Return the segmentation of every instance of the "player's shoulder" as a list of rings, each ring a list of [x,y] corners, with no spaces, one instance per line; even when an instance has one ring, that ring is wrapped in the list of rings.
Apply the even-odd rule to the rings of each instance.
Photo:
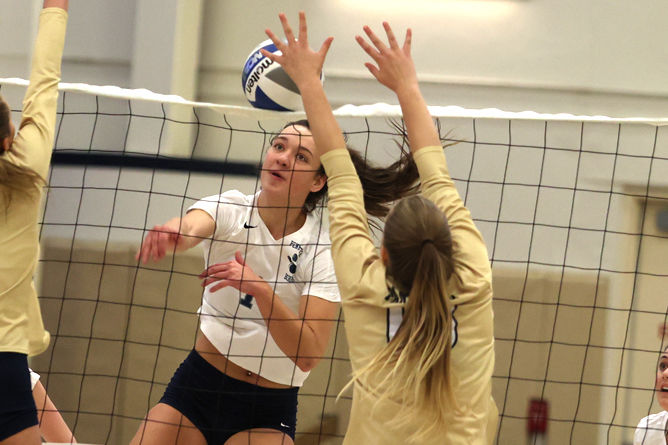
[[[645,428],[655,426],[664,426],[668,418],[668,411],[662,411],[662,412],[651,414],[641,419],[638,424],[638,428]]]
[[[308,238],[305,242],[309,245],[314,247],[318,247],[317,251],[323,248],[327,249],[331,248],[331,240],[329,234],[329,229],[325,221],[322,220],[323,217],[322,212],[315,210],[308,214],[305,222],[306,230],[304,235]]]
[[[223,193],[204,197],[199,200],[195,205],[196,207],[203,206],[211,207],[212,206],[222,206],[236,208],[247,208],[252,205],[254,196],[252,195],[247,195],[237,190],[228,190]]]

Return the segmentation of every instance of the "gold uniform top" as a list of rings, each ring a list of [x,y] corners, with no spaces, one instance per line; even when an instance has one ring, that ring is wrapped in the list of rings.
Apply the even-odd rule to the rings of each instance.
[[[436,146],[419,149],[414,156],[420,174],[422,195],[433,202],[445,213],[450,227],[454,250],[454,273],[448,281],[449,295],[443,299],[453,315],[453,347],[450,359],[453,395],[458,407],[452,409],[445,437],[436,437],[421,444],[459,444],[474,445],[491,443],[495,434],[498,412],[491,395],[491,379],[494,366],[494,350],[491,269],[485,244],[462,201],[448,173],[443,148]],[[386,283],[385,267],[369,234],[361,184],[346,149],[338,149],[325,154],[321,159],[327,173],[329,191],[330,233],[334,263],[342,300],[350,358],[353,370],[357,370],[386,345],[391,334],[391,311],[401,307],[401,303],[392,303],[392,298],[386,298],[391,292]],[[393,427],[387,419],[404,408],[392,401],[385,402],[372,414],[373,396],[360,385],[355,383],[349,424],[344,445],[404,444],[417,427],[400,429]]]
[[[50,337],[43,324],[39,304],[32,280],[39,254],[38,231],[38,219],[42,194],[41,187],[35,187],[22,193],[15,193],[8,208],[4,198],[0,197],[0,352],[16,352],[31,355],[39,354],[47,348]],[[39,30],[34,51],[30,81],[23,103],[23,111],[18,133],[9,152],[1,156],[15,165],[33,170],[43,178],[47,176],[53,143],[61,62],[66,30],[67,12],[60,8],[48,8],[41,11]]]

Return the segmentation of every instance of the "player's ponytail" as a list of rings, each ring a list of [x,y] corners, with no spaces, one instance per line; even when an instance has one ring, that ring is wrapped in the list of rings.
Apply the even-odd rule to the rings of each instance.
[[[7,159],[4,148],[0,146],[0,198],[4,208],[2,210],[6,211],[15,195],[27,193],[27,191],[34,190],[44,182],[38,174],[30,169],[18,167]],[[10,136],[10,111],[9,107],[0,95],[0,143]]]
[[[452,412],[453,404],[450,382],[450,354],[452,342],[452,314],[448,304],[447,281],[453,272],[452,241],[446,217],[432,202],[420,196],[412,196],[399,201],[386,220],[383,243],[389,258],[387,269],[388,278],[400,295],[406,296],[406,303],[402,323],[392,340],[371,360],[369,364],[354,375],[354,379],[373,392],[379,401],[387,399],[395,401],[402,407],[388,423],[399,426],[421,425],[410,438],[413,443],[421,443],[426,438],[441,434],[447,427],[447,413]]]

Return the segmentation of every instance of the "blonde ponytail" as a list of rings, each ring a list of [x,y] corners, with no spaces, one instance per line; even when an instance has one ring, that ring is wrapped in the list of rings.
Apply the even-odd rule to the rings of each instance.
[[[446,417],[454,409],[450,378],[450,354],[452,342],[452,312],[448,305],[447,282],[453,270],[452,259],[452,243],[445,215],[433,203],[417,195],[400,201],[388,217],[385,227],[383,244],[389,255],[388,278],[400,293],[407,294],[405,309],[402,322],[396,334],[384,348],[372,358],[366,366],[354,373],[353,382],[358,382],[377,396],[376,405],[388,400],[400,404],[401,408],[387,423],[399,427],[412,426],[416,431],[409,439],[414,443],[421,443],[426,438],[442,434],[447,427]]]

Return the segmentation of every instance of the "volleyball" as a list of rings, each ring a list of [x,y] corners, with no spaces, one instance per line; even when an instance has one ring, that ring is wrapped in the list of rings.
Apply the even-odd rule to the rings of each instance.
[[[255,47],[246,59],[242,74],[242,84],[246,98],[253,107],[279,111],[288,111],[299,110],[303,108],[300,94],[296,85],[279,64],[262,55],[260,48],[272,53],[281,54],[271,40],[265,40]],[[321,74],[321,82],[324,75]]]

